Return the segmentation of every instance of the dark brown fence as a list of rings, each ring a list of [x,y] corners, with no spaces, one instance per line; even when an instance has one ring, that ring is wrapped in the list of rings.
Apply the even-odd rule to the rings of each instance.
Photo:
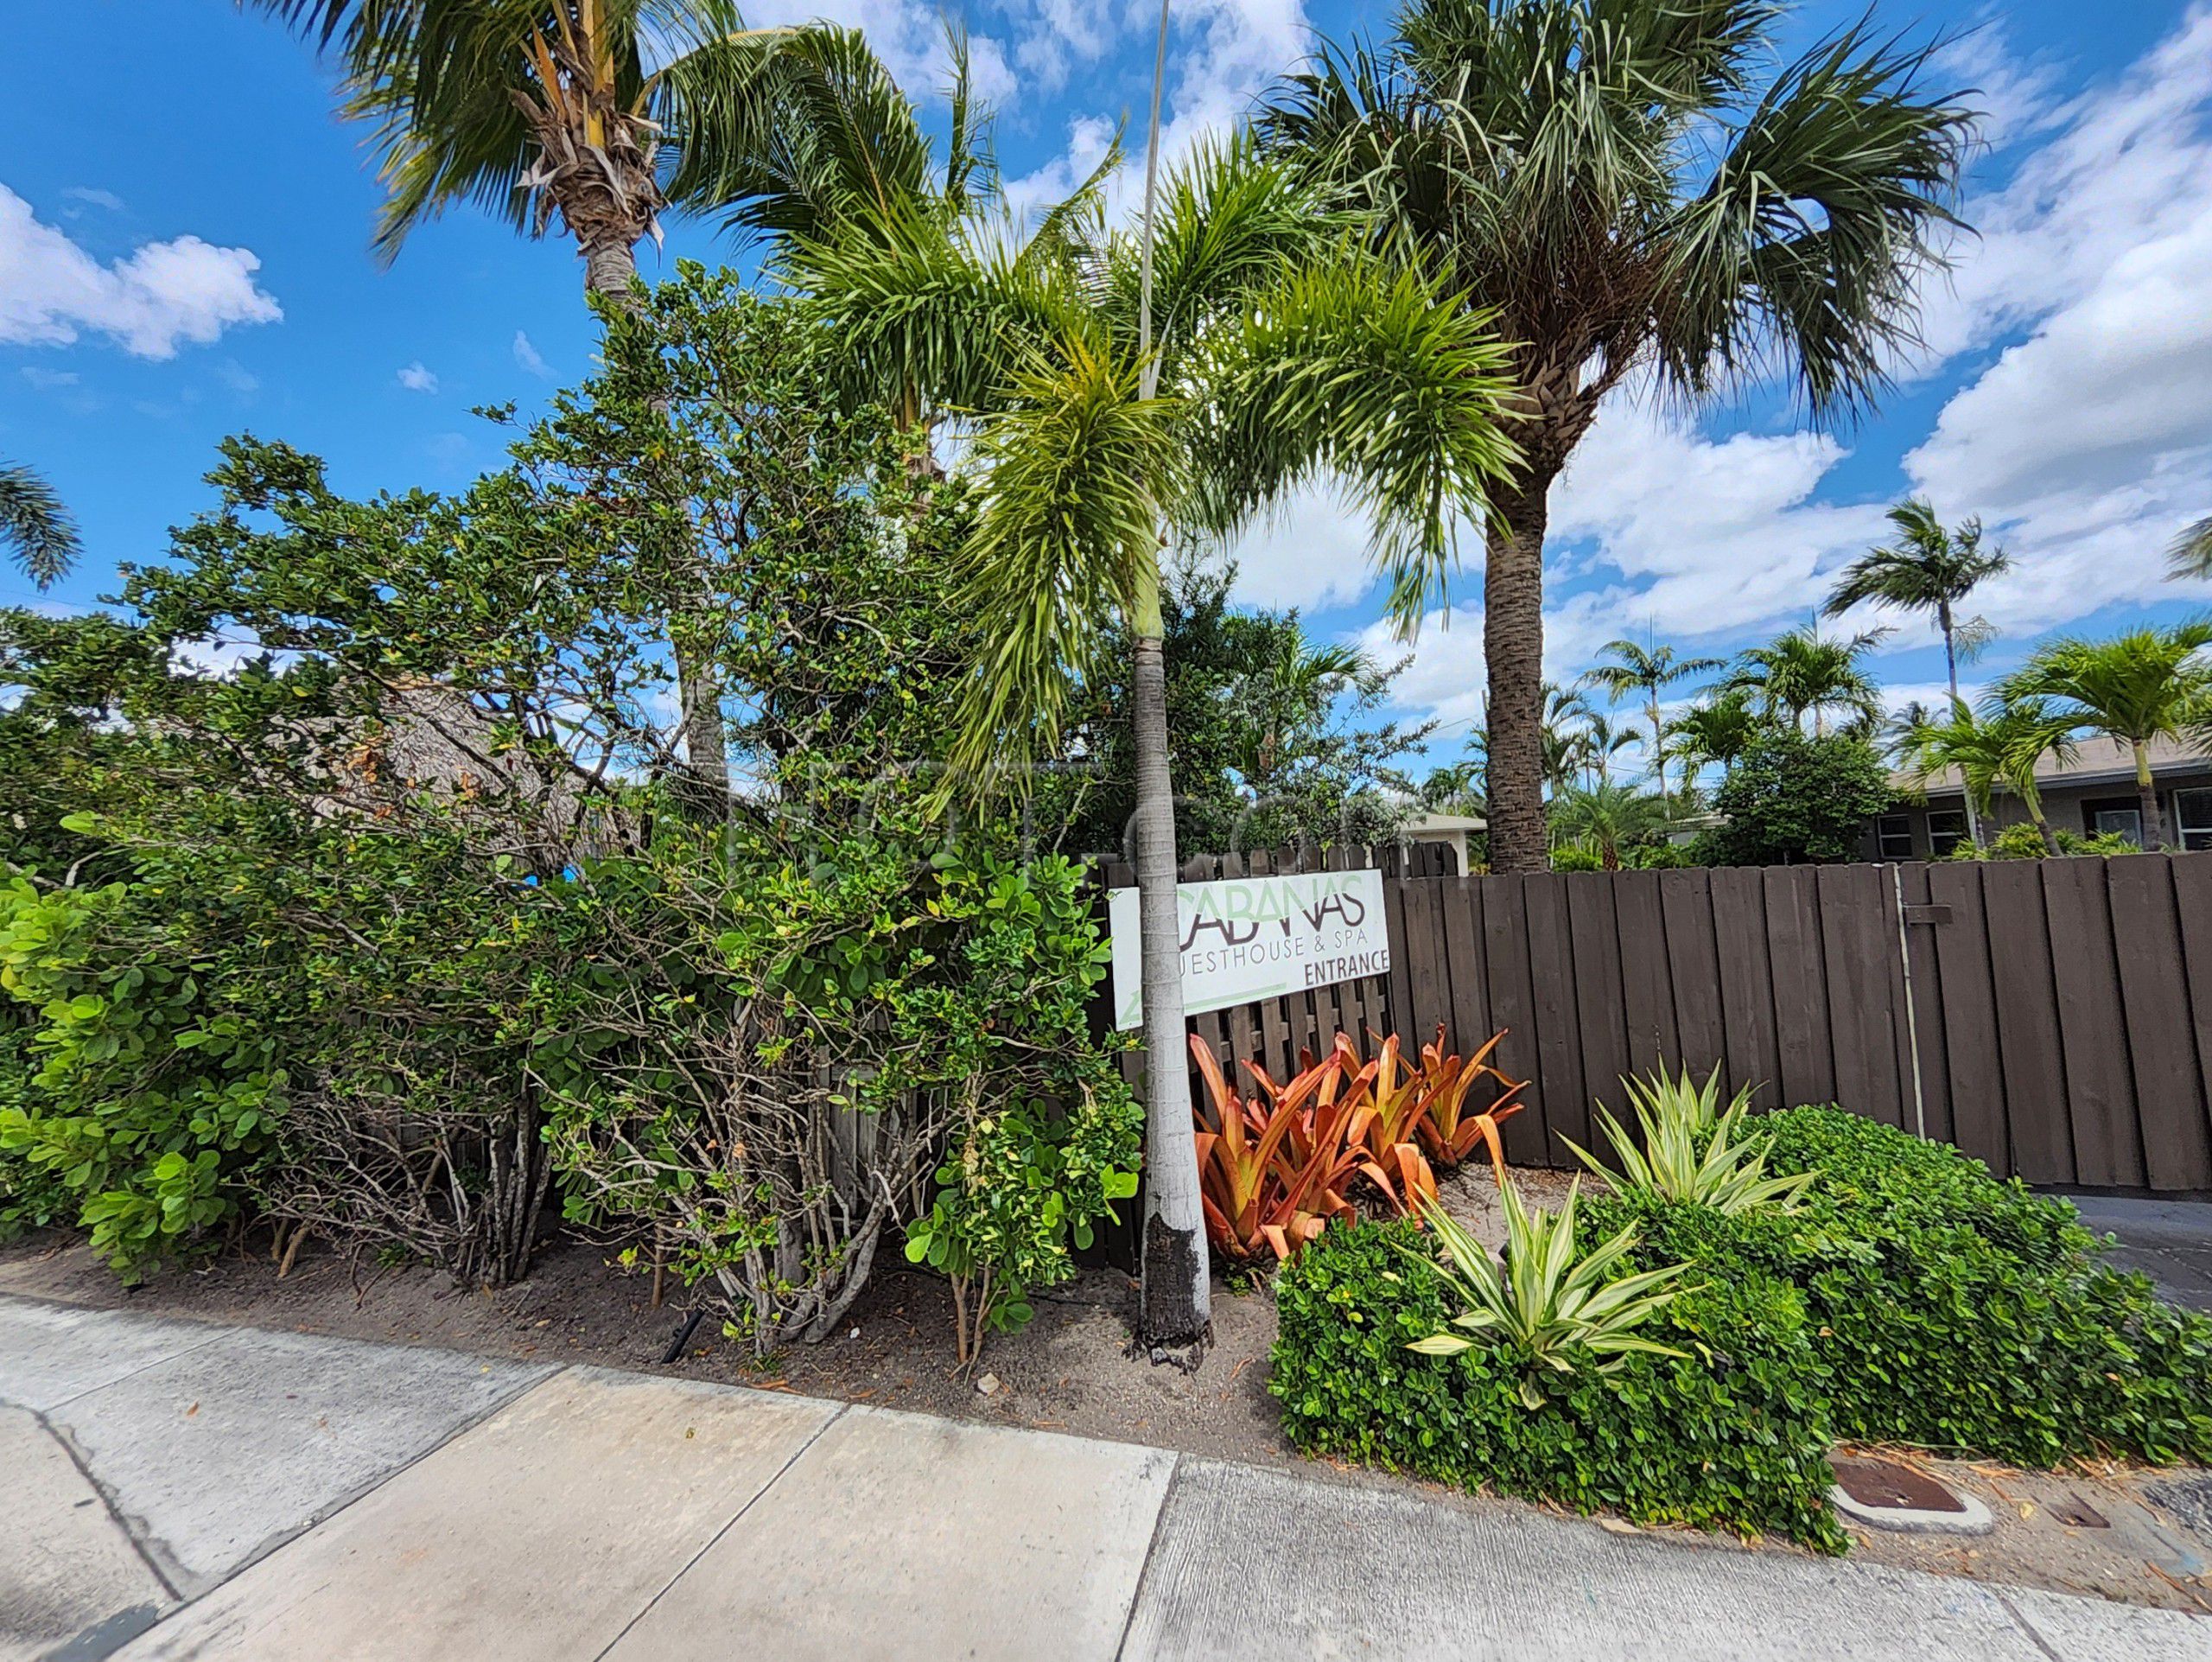
[[[1410,1047],[1444,1028],[1448,1046],[1464,1051],[1506,1028],[1499,1065],[1528,1081],[1528,1110],[1507,1123],[1507,1153],[1517,1164],[1572,1164],[1560,1137],[1589,1143],[1592,1098],[1618,1104],[1619,1076],[1654,1067],[1720,1067],[1727,1089],[1752,1085],[1760,1106],[1831,1101],[1958,1147],[2032,1183],[2188,1193],[2212,1190],[2212,858],[2145,854],[2118,858],[1464,877],[1402,873],[1387,885],[1392,958],[1389,974],[1192,1020],[1224,1060],[1252,1056],[1278,1072],[1342,1029],[1397,1032]],[[1280,853],[1234,869],[1196,863],[1186,880],[1299,868]],[[1351,850],[1334,869],[1386,863]]]

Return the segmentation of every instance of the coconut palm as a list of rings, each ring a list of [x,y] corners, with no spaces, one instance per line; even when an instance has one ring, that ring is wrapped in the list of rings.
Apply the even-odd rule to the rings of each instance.
[[[1980,583],[2010,569],[2012,559],[1999,545],[1983,546],[1983,528],[1979,518],[1966,520],[1955,531],[1945,528],[1925,498],[1911,498],[1891,509],[1887,516],[1897,533],[1893,543],[1872,550],[1845,568],[1823,608],[1825,616],[1836,617],[1868,601],[1897,610],[1934,613],[1942,638],[1950,698],[1959,700],[1958,663],[1962,652],[1971,653],[1987,642],[1993,632],[1981,618],[1959,619],[1956,609]],[[1983,843],[1977,811],[1970,793],[1967,799],[1968,831],[1977,847]]]
[[[850,193],[921,186],[929,147],[879,64],[849,30],[745,30],[732,0],[241,0],[275,17],[335,59],[346,115],[373,124],[387,194],[373,245],[390,259],[414,228],[457,202],[471,201],[536,238],[557,220],[582,257],[587,292],[629,306],[638,242],[660,235],[660,213],[672,204],[747,212],[739,194],[753,190],[761,224],[801,218],[792,202],[803,197],[824,212],[836,179]],[[673,645],[687,750],[695,773],[727,786],[724,721],[708,641],[679,627]],[[783,176],[759,162],[770,156],[791,160]],[[953,133],[957,153],[966,143],[964,117]]]
[[[1664,823],[1667,810],[1662,798],[1649,793],[1602,780],[1592,785],[1574,787],[1554,793],[1547,806],[1549,828],[1554,841],[1578,843],[1599,854],[1604,869],[1620,869],[1622,847]]]
[[[1740,653],[1727,685],[1751,694],[1764,717],[1798,723],[1810,712],[1816,737],[1824,732],[1827,713],[1834,710],[1868,729],[1878,727],[1885,707],[1878,685],[1859,661],[1891,632],[1886,628],[1866,631],[1846,640],[1823,638],[1813,626],[1789,630],[1767,645],[1749,648]]]
[[[1841,423],[1871,406],[1914,334],[1916,301],[1970,134],[1969,112],[1923,86],[1929,50],[1878,36],[1871,18],[1821,40],[1774,73],[1783,7],[1768,0],[1406,0],[1386,47],[1325,55],[1271,95],[1261,122],[1268,145],[1300,157],[1411,239],[1514,342],[1521,457],[1486,523],[1484,646],[1491,686],[1492,850],[1498,870],[1541,870],[1546,859],[1541,802],[1542,570],[1548,492],[1611,393],[1626,380],[1694,400],[1772,371],[1789,377],[1815,424]]]
[[[81,551],[77,530],[60,496],[42,476],[26,465],[0,462],[0,541],[32,583],[42,592],[67,572]]]
[[[1640,645],[1624,638],[1605,643],[1599,652],[1611,655],[1612,662],[1598,664],[1584,672],[1579,684],[1603,690],[1615,701],[1641,694],[1644,697],[1652,746],[1653,778],[1662,797],[1666,791],[1666,724],[1662,716],[1662,695],[1665,689],[1693,676],[1713,672],[1725,666],[1722,659],[1700,656],[1680,657],[1672,645]]]
[[[2212,516],[2196,521],[2177,534],[2169,551],[2169,576],[2176,580],[2212,577]]]
[[[2064,638],[2039,647],[2018,669],[1999,682],[1993,694],[2004,704],[2039,701],[2065,732],[2101,734],[2128,747],[2133,763],[2146,849],[2167,847],[2147,747],[2157,739],[2199,741],[2212,720],[2212,666],[2206,662],[2206,648],[2212,646],[2212,621],[2196,620],[2164,628],[2145,627],[2105,641]]]
[[[1748,689],[1725,686],[1678,716],[1673,729],[1679,742],[1677,754],[1683,761],[1686,796],[1700,768],[1711,764],[1730,768],[1765,723]]]
[[[1899,747],[1907,769],[1923,789],[1930,777],[1947,769],[1957,772],[1965,799],[1984,816],[1993,817],[1993,794],[2001,785],[2018,797],[2049,852],[2055,856],[2062,851],[2043,808],[2036,771],[2044,756],[2056,753],[2063,761],[2071,760],[2075,749],[2066,722],[2054,715],[2047,700],[2024,697],[2010,703],[1993,700],[1979,716],[1961,701],[1954,701],[1949,719],[1939,722],[1924,715],[1905,729]]]
[[[1052,238],[1016,245],[988,225],[911,213],[791,244],[782,267],[876,378],[912,373],[925,401],[974,410],[977,519],[948,601],[982,621],[984,646],[948,746],[955,777],[971,784],[1012,783],[1054,744],[1075,688],[1102,673],[1109,624],[1117,613],[1135,646],[1130,673],[1148,1113],[1142,1336],[1157,1349],[1192,1341],[1205,1328],[1208,1298],[1184,1045],[1160,576],[1162,547],[1224,535],[1319,471],[1341,476],[1377,523],[1376,556],[1402,626],[1419,619],[1451,564],[1451,525],[1512,454],[1501,430],[1503,354],[1479,317],[1367,249],[1316,187],[1241,140],[1205,144],[1159,184],[1154,238],[1109,232],[1094,199],[1063,215]]]

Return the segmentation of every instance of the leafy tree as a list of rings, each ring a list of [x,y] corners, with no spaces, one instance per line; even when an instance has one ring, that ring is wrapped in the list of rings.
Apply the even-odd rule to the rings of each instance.
[[[1580,684],[1605,691],[1613,701],[1642,695],[1651,740],[1653,778],[1662,796],[1666,792],[1666,742],[1669,727],[1662,716],[1662,696],[1666,689],[1692,677],[1723,669],[1723,660],[1704,656],[1678,656],[1675,646],[1653,642],[1643,646],[1624,638],[1608,641],[1599,651],[1611,656],[1613,662],[1596,665],[1581,676]]]
[[[732,0],[546,0],[546,3],[476,3],[474,0],[245,0],[335,57],[344,114],[373,124],[387,195],[374,245],[389,259],[415,227],[458,201],[471,201],[536,238],[557,217],[584,260],[586,290],[617,309],[631,306],[637,243],[658,232],[664,208],[732,207],[734,194],[770,189],[769,181],[742,160],[770,152],[791,164],[776,186],[781,201],[820,191],[826,156],[842,149],[847,172],[871,164],[879,181],[913,176],[919,132],[882,120],[861,135],[842,119],[859,111],[889,116],[880,70],[855,35],[745,29]],[[707,666],[711,647],[687,626],[673,639],[690,767],[720,794],[728,780],[721,698]]]
[[[1890,509],[1888,517],[1897,535],[1894,544],[1876,548],[1845,568],[1823,608],[1826,616],[1839,617],[1856,605],[1871,601],[1896,610],[1934,612],[1943,642],[1949,694],[1955,704],[1959,700],[1958,664],[1961,653],[1977,652],[1993,633],[1982,618],[1959,619],[1955,610],[1980,583],[2009,570],[2012,560],[2000,546],[1983,547],[1983,527],[1977,517],[1952,530],[1945,528],[1925,498],[1912,498]],[[1980,843],[1980,812],[1970,793],[1967,802],[1971,840]]]
[[[1993,694],[2003,702],[2042,701],[2052,718],[2065,731],[2102,735],[2128,747],[2133,758],[2146,846],[2156,850],[2168,845],[2157,799],[2148,747],[2157,738],[2197,742],[2212,721],[2212,669],[2204,659],[2205,649],[2212,645],[2212,621],[2195,621],[2164,628],[2144,627],[2105,641],[2064,638],[2039,647],[2016,672],[1999,681]]]
[[[1714,864],[1756,865],[1831,862],[1853,857],[1869,818],[1888,807],[1895,794],[1881,758],[1866,741],[1849,735],[1808,735],[1793,725],[1765,727],[1751,739],[1715,792],[1713,805],[1726,824],[1701,836]]]
[[[1771,642],[1741,653],[1727,685],[1753,696],[1763,717],[1797,724],[1810,712],[1815,737],[1824,733],[1827,712],[1838,710],[1868,727],[1879,722],[1884,708],[1879,685],[1859,661],[1890,633],[1885,629],[1865,632],[1844,640],[1822,638],[1815,627],[1789,630]]]
[[[25,465],[0,462],[0,542],[37,588],[43,591],[69,570],[81,551],[76,526],[57,493],[43,477]]]
[[[1982,816],[1993,818],[1993,794],[2000,784],[2018,797],[2046,850],[2054,856],[2061,852],[2056,837],[2044,812],[2036,773],[2043,757],[2056,750],[2063,760],[2070,760],[2073,748],[2065,723],[2054,717],[2044,700],[2024,699],[1996,704],[1979,717],[1961,701],[1954,704],[1951,719],[1940,723],[1923,718],[1906,729],[1901,748],[1904,760],[1923,787],[1930,775],[1949,769],[1958,772],[1966,799]]]
[[[1943,225],[1970,130],[1968,111],[1923,84],[1929,51],[1878,36],[1872,17],[1820,41],[1776,73],[1769,67],[1783,8],[1764,0],[1407,0],[1382,49],[1329,54],[1275,93],[1261,119],[1263,137],[1379,215],[1382,234],[1408,236],[1471,307],[1495,309],[1525,419],[1512,429],[1520,454],[1486,523],[1484,650],[1490,679],[1493,856],[1500,870],[1541,869],[1541,599],[1548,493],[1611,392],[1632,376],[1694,399],[1774,369],[1789,375],[1816,423],[1846,421],[1873,402],[1896,353],[1912,344],[1917,284],[1938,258],[1930,234]]]
[[[785,267],[878,385],[910,374],[929,403],[968,402],[983,412],[974,448],[980,511],[950,590],[953,608],[984,624],[987,641],[957,720],[950,761],[966,781],[1016,781],[1054,748],[1082,689],[1103,675],[1118,620],[1128,641],[1137,865],[1142,916],[1148,1136],[1143,1339],[1156,1350],[1197,1342],[1207,1326],[1209,1295],[1183,1037],[1160,549],[1225,533],[1317,470],[1342,474],[1378,523],[1377,559],[1391,582],[1391,615],[1410,627],[1452,563],[1451,525],[1504,463],[1495,347],[1478,317],[1439,305],[1423,277],[1360,249],[1324,192],[1240,140],[1204,146],[1147,200],[1144,235],[1108,232],[1093,200],[1017,252],[986,228],[909,213],[854,226],[789,250]]]

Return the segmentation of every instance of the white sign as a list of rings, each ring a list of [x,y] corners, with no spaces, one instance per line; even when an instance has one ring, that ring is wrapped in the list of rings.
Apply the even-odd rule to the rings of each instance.
[[[1186,1013],[1216,1010],[1389,971],[1390,959],[1382,874],[1375,869],[1263,876],[1178,886],[1182,989]],[[1118,1028],[1134,1028],[1142,1021],[1138,890],[1124,887],[1109,894],[1114,1008]]]

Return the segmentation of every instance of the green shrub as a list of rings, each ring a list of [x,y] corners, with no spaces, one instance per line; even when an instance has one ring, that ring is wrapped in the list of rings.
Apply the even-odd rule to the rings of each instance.
[[[2050,854],[2039,831],[2031,823],[2011,825],[1993,835],[1986,849],[1977,849],[1971,841],[1961,840],[1948,857],[1952,860],[1976,860],[2044,859]],[[2060,856],[2109,856],[2141,852],[2139,844],[2120,833],[2096,833],[2088,836],[2060,828],[2054,832]]]
[[[2153,1461],[2212,1458],[2212,1319],[2163,1305],[2146,1278],[2112,1268],[2069,1205],[1993,1179],[1980,1162],[1837,1108],[1800,1108],[1767,1117],[1775,1169],[1821,1174],[1798,1213],[1735,1216],[1638,1197],[1615,1197],[1590,1207],[1593,1227],[1639,1227],[1638,1264],[1694,1261],[1720,1282],[1745,1274],[1779,1276],[1802,1291],[1839,1436],[1975,1454],[2037,1468],[2098,1452]]]
[[[1634,1136],[1600,1103],[1595,1107],[1596,1122],[1613,1150],[1619,1168],[1610,1168],[1591,1151],[1562,1137],[1567,1147],[1616,1193],[1635,1193],[1707,1206],[1728,1213],[1768,1207],[1793,1210],[1804,1189],[1814,1181],[1812,1174],[1770,1175],[1766,1168],[1765,1136],[1745,1127],[1752,1087],[1741,1088],[1724,1111],[1718,1101],[1719,1064],[1700,1086],[1686,1067],[1678,1076],[1660,1069],[1648,1077],[1622,1080],[1638,1130]]]
[[[163,905],[156,895],[121,882],[94,889],[41,890],[20,877],[0,888],[0,991],[32,1017],[14,1040],[23,1064],[0,1103],[0,1203],[18,1226],[71,1213],[113,1267],[135,1281],[154,1263],[208,1242],[212,1231],[239,1214],[246,1174],[273,1143],[284,1083],[251,1014],[230,1006],[184,964],[162,951]]]
[[[1592,1366],[1559,1378],[1541,1409],[1524,1407],[1520,1390],[1535,1361],[1510,1345],[1480,1345],[1447,1357],[1409,1348],[1450,1321],[1454,1305],[1420,1234],[1403,1223],[1327,1231],[1279,1273],[1275,1291],[1281,1324],[1269,1389],[1281,1400],[1286,1432],[1303,1452],[1373,1463],[1446,1482],[1591,1510],[1610,1508],[1639,1522],[1781,1533],[1822,1551],[1842,1551],[1846,1541],[1827,1507],[1828,1430],[1801,1295],[1772,1277],[1753,1272],[1685,1289],[1641,1331],[1684,1355],[1631,1354],[1607,1374]]]

